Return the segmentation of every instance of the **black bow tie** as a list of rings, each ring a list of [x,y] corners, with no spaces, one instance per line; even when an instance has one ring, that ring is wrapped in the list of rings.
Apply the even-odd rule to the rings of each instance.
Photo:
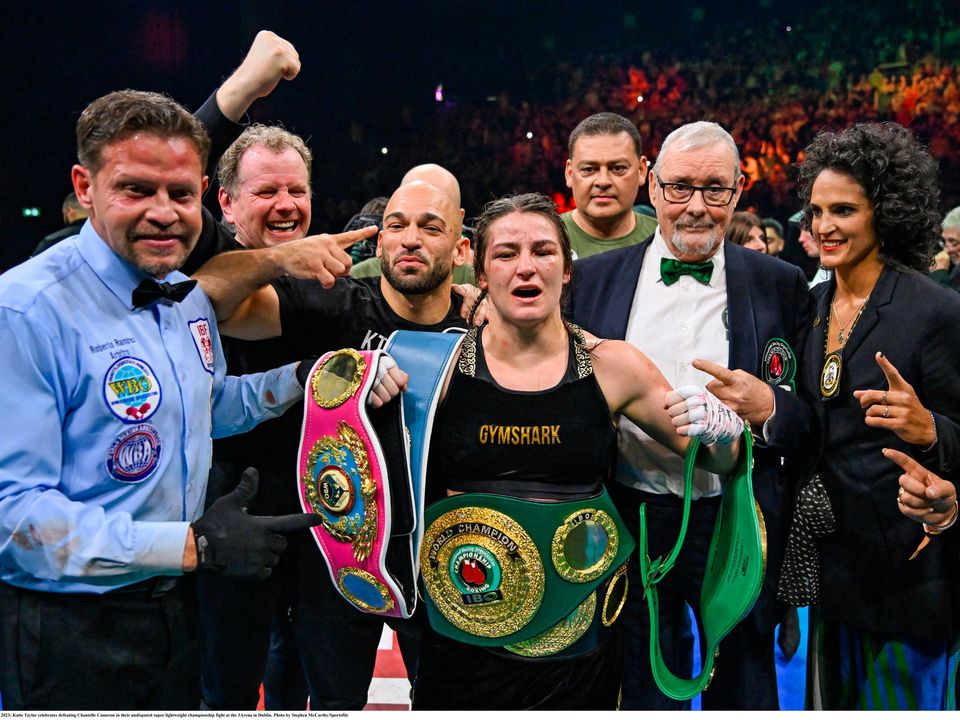
[[[162,299],[177,303],[181,302],[193,289],[197,284],[197,280],[189,280],[177,283],[159,283],[152,279],[146,279],[132,292],[132,303],[134,307],[143,307]]]

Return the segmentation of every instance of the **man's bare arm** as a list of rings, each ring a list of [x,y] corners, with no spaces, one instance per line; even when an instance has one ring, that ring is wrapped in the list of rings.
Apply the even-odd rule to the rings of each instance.
[[[323,234],[292,241],[268,248],[228,252],[213,257],[193,275],[212,302],[223,333],[252,340],[279,334],[279,304],[274,289],[265,284],[281,276],[317,280],[324,288],[331,288],[337,277],[348,275],[352,262],[350,256],[345,250],[356,242],[376,234],[376,226],[369,227],[333,235]],[[245,328],[245,324],[255,322],[259,325],[259,329]]]

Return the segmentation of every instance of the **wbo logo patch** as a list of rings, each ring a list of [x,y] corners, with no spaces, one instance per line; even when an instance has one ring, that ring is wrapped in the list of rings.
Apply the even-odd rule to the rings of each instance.
[[[156,470],[159,465],[161,454],[161,441],[157,429],[149,424],[139,424],[125,430],[112,442],[108,450],[106,460],[106,468],[109,475],[118,481],[130,483],[140,482],[150,477]]]
[[[794,377],[796,370],[796,360],[794,352],[786,341],[780,338],[773,338],[766,343],[762,360],[762,371],[764,381],[772,385],[781,386],[785,385],[792,389],[794,388]]]
[[[115,361],[106,372],[103,385],[104,398],[111,412],[122,421],[129,423],[137,423],[146,420],[156,412],[162,400],[162,390],[153,370],[146,362],[134,357],[124,357]]]
[[[207,319],[202,317],[192,321],[188,321],[188,325],[203,366],[208,373],[214,374],[215,362],[215,357],[210,326]]]

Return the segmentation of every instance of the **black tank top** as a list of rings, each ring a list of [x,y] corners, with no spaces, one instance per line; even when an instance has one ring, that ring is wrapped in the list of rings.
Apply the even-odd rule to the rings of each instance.
[[[478,328],[472,329],[465,339],[458,364],[449,385],[445,401],[436,414],[431,445],[429,475],[430,495],[439,498],[446,490],[493,493],[517,497],[571,499],[595,495],[610,476],[616,452],[616,432],[606,401],[597,382],[581,330],[573,326],[570,335],[570,348],[566,374],[556,386],[544,391],[515,391],[499,386],[487,369]]]

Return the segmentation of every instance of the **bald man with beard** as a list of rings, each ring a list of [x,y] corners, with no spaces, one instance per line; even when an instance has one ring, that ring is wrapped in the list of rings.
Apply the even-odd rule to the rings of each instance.
[[[314,236],[270,248],[234,252],[214,258],[195,275],[215,305],[224,335],[255,341],[279,335],[295,356],[308,357],[345,347],[367,350],[381,349],[394,330],[442,331],[452,327],[466,327],[461,315],[462,300],[452,289],[452,270],[468,260],[469,244],[461,235],[462,211],[452,194],[423,180],[413,180],[398,187],[387,205],[376,251],[386,270],[381,278],[349,278],[350,256],[333,236]],[[357,611],[340,596],[311,537],[292,542],[297,564],[297,588],[293,611],[294,628],[309,686],[312,710],[360,710],[365,706],[384,619]],[[414,678],[419,658],[420,633],[417,619],[386,621],[397,633],[407,672]],[[281,421],[287,425],[289,467],[295,467],[302,416],[301,409],[289,411]]]
[[[461,224],[465,216],[465,212],[461,205],[461,196],[459,183],[455,176],[445,168],[437,164],[428,163],[415,166],[406,172],[401,181],[401,186],[418,180],[429,183],[446,193],[460,210]],[[380,276],[382,272],[381,259],[379,254],[375,257],[368,258],[354,265],[350,272],[350,276],[358,278]],[[454,267],[453,280],[454,284],[475,284],[475,279],[472,267],[472,256],[468,255],[467,260],[462,264]]]

